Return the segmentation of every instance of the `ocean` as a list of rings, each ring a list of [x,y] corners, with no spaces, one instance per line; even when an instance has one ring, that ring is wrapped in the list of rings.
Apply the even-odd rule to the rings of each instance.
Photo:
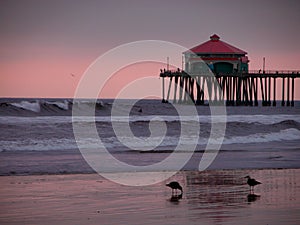
[[[94,117],[85,114],[86,109],[93,107],[90,100],[82,100],[76,103],[82,114],[74,120],[72,116],[72,108],[75,104],[72,99],[2,99],[0,101],[0,175],[67,174],[82,174],[94,172],[81,155],[78,146],[95,151],[99,148],[98,138],[107,151],[115,158],[130,165],[143,167],[157,163],[171,155],[179,144],[179,139],[185,147],[175,154],[192,153],[190,160],[183,166],[182,170],[197,170],[199,163],[209,141],[221,143],[220,150],[208,169],[253,169],[276,168],[299,168],[300,162],[300,102],[296,101],[294,107],[248,107],[244,106],[236,107],[226,107],[225,135],[223,139],[211,140],[212,123],[218,123],[218,119],[212,122],[211,110],[209,106],[195,106],[197,113],[197,118],[188,115],[180,116],[172,104],[162,104],[160,100],[152,100],[148,99],[136,101],[130,110],[129,117],[123,116],[123,112],[129,104],[127,100],[123,100],[116,103],[111,99],[97,100]],[[73,123],[86,128],[94,123],[98,133],[97,137],[88,134],[76,142]],[[134,136],[129,135],[118,135],[114,126],[127,126]],[[160,128],[155,132],[155,122],[160,126],[164,123],[165,135],[161,135]],[[118,116],[110,116],[114,105],[119,113]],[[182,134],[180,129],[184,126],[192,129]],[[192,132],[199,127],[199,133]],[[183,109],[192,106],[182,105]],[[161,166],[156,170],[163,170]],[[152,141],[156,143],[154,147]]]

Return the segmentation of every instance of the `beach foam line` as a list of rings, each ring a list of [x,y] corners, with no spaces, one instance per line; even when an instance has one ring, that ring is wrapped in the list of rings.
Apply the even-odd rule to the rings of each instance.
[[[164,116],[166,115],[139,116],[135,115],[131,116],[94,116],[96,117],[86,116],[73,117],[69,116],[41,116],[31,117],[9,116],[0,116],[0,124],[20,124],[24,123],[39,124],[37,123],[46,124],[67,123],[78,122],[82,123],[101,122],[107,123],[114,122],[131,122],[147,122],[151,121],[164,122],[193,122],[198,121],[201,123],[211,123],[212,121],[216,123],[223,122],[227,122],[252,123],[268,125],[274,124],[286,121],[295,121],[296,123],[300,123],[300,115],[284,114],[280,115],[238,115],[216,116],[205,115],[193,116]],[[40,110],[40,106],[36,103],[32,103],[32,105],[28,105],[28,108],[32,108],[32,111],[36,111]],[[62,104],[59,106],[63,108],[68,106]]]
[[[36,138],[27,139],[20,140],[0,140],[0,151],[40,151],[77,149],[76,141],[72,138],[50,138],[46,139]],[[258,133],[245,136],[241,136],[225,137],[222,143],[223,145],[238,144],[264,143],[273,142],[300,140],[300,130],[293,128],[288,129],[280,130],[279,132],[263,133]],[[152,137],[149,139],[146,137],[138,137],[142,140],[146,140],[148,141],[134,142],[131,137],[122,137],[123,140],[131,141],[131,145],[134,149],[125,148],[125,152],[129,150],[136,151],[141,151],[146,148],[147,149],[157,143],[157,150],[166,150],[161,148],[169,147],[171,150],[177,146],[179,138],[178,136],[166,136],[160,143],[161,137]],[[105,147],[113,152],[114,150],[119,151],[125,147],[116,136],[112,137],[100,138]],[[183,135],[181,138],[181,143],[188,147],[189,145],[196,144],[200,146],[206,146],[209,138],[198,137],[190,135]],[[88,138],[80,140],[80,145],[92,149],[99,149],[98,139]],[[211,143],[220,143],[222,139],[210,139]]]

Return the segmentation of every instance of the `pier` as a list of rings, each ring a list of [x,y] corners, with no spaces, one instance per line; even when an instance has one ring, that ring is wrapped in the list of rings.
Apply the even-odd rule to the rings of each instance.
[[[265,56],[263,59],[263,66],[262,70],[249,70],[249,64],[250,60],[248,59],[247,52],[236,47],[221,40],[217,34],[213,34],[209,40],[188,50],[183,52],[182,63],[182,68],[175,71],[169,70],[169,58],[167,58],[167,69],[161,70],[160,76],[162,79],[162,102],[165,103],[169,102],[171,93],[173,93],[173,103],[190,103],[198,105],[211,104],[225,104],[229,106],[258,106],[260,101],[263,106],[276,106],[279,100],[281,106],[294,106],[295,79],[300,77],[300,71],[289,71],[285,70],[281,71],[273,71],[265,70]],[[169,79],[168,87],[165,87],[165,79]],[[280,90],[281,92],[281,99],[276,99]],[[281,89],[277,87],[281,84]]]
[[[300,78],[300,71],[255,71],[231,73],[215,73],[211,72],[205,73],[191,74],[179,69],[174,71],[165,69],[161,71],[160,76],[162,79],[162,102],[165,103],[169,102],[171,97],[170,94],[173,93],[173,103],[190,103],[198,105],[204,105],[207,100],[211,104],[225,104],[228,106],[258,106],[260,99],[262,106],[276,106],[278,102],[282,106],[294,106],[295,79]],[[276,99],[276,94],[279,90],[278,85],[281,85],[281,99]],[[166,88],[165,79],[169,79],[169,83]]]

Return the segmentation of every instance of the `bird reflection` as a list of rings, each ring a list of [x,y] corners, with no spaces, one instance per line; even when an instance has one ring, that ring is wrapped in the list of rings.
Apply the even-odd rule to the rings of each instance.
[[[178,203],[181,198],[182,200],[182,193],[178,195],[176,194],[172,194],[171,199],[170,197],[169,201],[174,203]]]
[[[250,202],[254,202],[260,198],[260,195],[252,194],[248,194],[247,196],[247,200],[250,204]]]

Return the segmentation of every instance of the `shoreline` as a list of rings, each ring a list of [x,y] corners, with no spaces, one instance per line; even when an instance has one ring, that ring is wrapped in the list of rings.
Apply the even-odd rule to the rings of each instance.
[[[225,168],[224,169],[220,168],[218,169],[214,168],[210,169],[209,168],[202,171],[199,170],[183,169],[177,172],[173,170],[153,171],[135,171],[115,172],[103,172],[103,174],[122,174],[141,173],[149,174],[154,173],[152,174],[159,173],[166,173],[170,172],[179,173],[188,173],[192,172],[197,173],[209,172],[207,173],[214,172],[223,171],[227,172],[234,171],[247,171],[251,170],[255,171],[274,170],[274,171],[281,170],[299,170],[300,173],[300,167],[273,168],[269,167],[271,168],[241,168],[237,169]],[[7,174],[0,174],[0,177],[16,177],[37,176],[70,176],[75,175],[73,176],[79,175],[77,176],[86,175],[94,175],[101,176],[101,174],[100,174],[93,170],[94,171],[86,172],[73,172],[75,173],[63,171],[60,173],[46,173],[18,174],[13,173]]]
[[[74,149],[72,150],[30,151],[8,151],[0,152],[0,176],[21,175],[66,174],[91,174],[96,172],[86,162],[78,149]],[[243,151],[236,150],[228,151],[221,149],[212,163],[207,169],[211,170],[228,169],[289,169],[293,168],[296,169],[300,168],[300,152],[298,148],[294,148],[290,149],[286,147],[285,151],[281,150],[272,149],[272,146],[270,146],[271,151],[264,149],[264,151],[241,150]],[[153,164],[160,161],[169,156],[170,152],[158,153],[123,152],[125,153],[111,153],[115,158],[130,165],[143,166]],[[198,171],[198,166],[204,152],[194,152],[192,156],[182,169],[184,171]],[[166,169],[164,168],[157,168],[157,172]],[[296,145],[292,141],[289,146]],[[254,144],[253,148],[258,148]],[[183,153],[175,153],[178,154],[185,154]]]
[[[87,163],[84,159],[79,150],[73,149],[74,150],[28,151],[8,151],[0,152],[0,176],[20,175],[27,176],[25,175],[76,174],[91,174],[96,173]],[[249,150],[249,151],[241,150],[243,151],[234,150],[230,151],[220,150],[213,162],[207,169],[211,170],[234,169],[296,169],[300,168],[300,152],[298,148],[294,149],[287,149],[284,151],[282,150],[278,151],[274,150],[256,151]],[[149,165],[160,161],[169,156],[170,152],[156,153],[124,152],[126,153],[111,153],[114,157],[123,162],[133,165],[140,166]],[[185,166],[182,169],[182,171],[198,171],[198,166],[204,152],[194,152],[192,156]],[[156,172],[163,170],[165,168],[157,168]],[[291,146],[295,143],[291,142]],[[178,154],[185,154],[183,153],[175,153]],[[255,151],[255,157],[253,155]],[[115,172],[119,171],[111,171]],[[152,172],[156,171],[148,171]]]

